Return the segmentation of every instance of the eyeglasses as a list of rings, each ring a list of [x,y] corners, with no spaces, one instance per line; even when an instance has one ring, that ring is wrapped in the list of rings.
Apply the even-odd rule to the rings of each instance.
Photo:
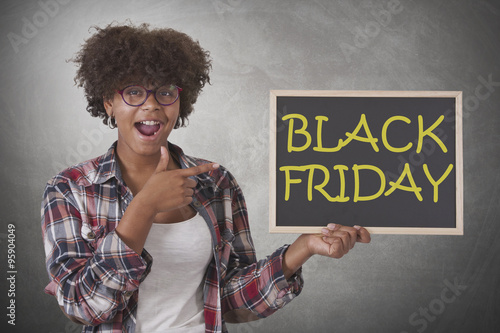
[[[116,91],[122,96],[123,101],[127,104],[131,106],[140,106],[144,104],[150,95],[150,94],[154,92],[155,100],[160,104],[164,106],[170,105],[176,102],[179,97],[182,88],[175,85],[167,85],[160,87],[156,89],[149,90],[141,86],[137,85],[132,85]]]

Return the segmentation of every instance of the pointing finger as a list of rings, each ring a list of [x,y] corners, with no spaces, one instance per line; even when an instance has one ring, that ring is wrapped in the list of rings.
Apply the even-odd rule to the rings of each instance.
[[[219,164],[213,163],[206,163],[208,164],[204,164],[189,168],[181,170],[182,175],[186,177],[194,176],[197,175],[208,172],[215,169],[219,168]]]

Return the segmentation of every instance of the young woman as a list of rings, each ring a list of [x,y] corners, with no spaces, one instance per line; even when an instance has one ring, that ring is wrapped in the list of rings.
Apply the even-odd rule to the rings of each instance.
[[[268,316],[284,306],[300,293],[302,286],[301,267],[314,253],[339,259],[358,242],[370,242],[370,235],[364,228],[329,224],[320,235],[301,235],[291,246],[285,245],[263,260],[256,260],[243,193],[234,178],[223,166],[185,155],[181,149],[167,141],[172,130],[184,125],[200,92],[209,79],[210,62],[208,53],[187,35],[170,29],[151,29],[146,25],[110,25],[104,28],[96,28],[95,34],[87,40],[73,61],[79,66],[75,81],[85,89],[90,115],[102,118],[104,123],[117,128],[118,139],[104,155],[64,170],[47,183],[42,204],[42,226],[48,271],[50,279],[46,292],[56,297],[63,312],[72,320],[84,325],[83,332],[226,332],[225,322],[245,321]]]

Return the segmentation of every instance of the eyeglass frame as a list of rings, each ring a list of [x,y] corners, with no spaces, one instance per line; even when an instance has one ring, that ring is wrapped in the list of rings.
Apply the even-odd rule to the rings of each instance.
[[[156,96],[156,91],[161,87],[157,87],[159,88],[149,90],[142,86],[137,84],[133,84],[128,86],[127,86],[121,90],[116,90],[116,92],[120,94],[122,98],[122,99],[127,105],[135,107],[142,106],[147,100],[152,92],[155,92],[153,96],[157,102],[159,104],[163,106],[168,106],[173,104],[178,100],[180,96],[180,92],[183,90],[182,88],[177,86],[178,85],[173,85],[176,87],[178,94],[176,98],[173,102],[168,104],[164,104],[159,102]],[[143,88],[146,92],[146,96],[144,100],[141,104],[136,105],[130,104],[126,101],[123,95],[124,90],[125,90],[130,87],[132,87],[135,86]]]

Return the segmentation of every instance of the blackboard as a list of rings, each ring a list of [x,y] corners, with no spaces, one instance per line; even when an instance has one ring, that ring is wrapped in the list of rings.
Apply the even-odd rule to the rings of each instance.
[[[297,233],[316,233],[328,223],[365,226],[371,233],[397,234],[440,234],[463,235],[463,174],[462,151],[462,93],[454,91],[282,91],[272,90],[270,94],[271,103],[270,122],[270,232]]]

